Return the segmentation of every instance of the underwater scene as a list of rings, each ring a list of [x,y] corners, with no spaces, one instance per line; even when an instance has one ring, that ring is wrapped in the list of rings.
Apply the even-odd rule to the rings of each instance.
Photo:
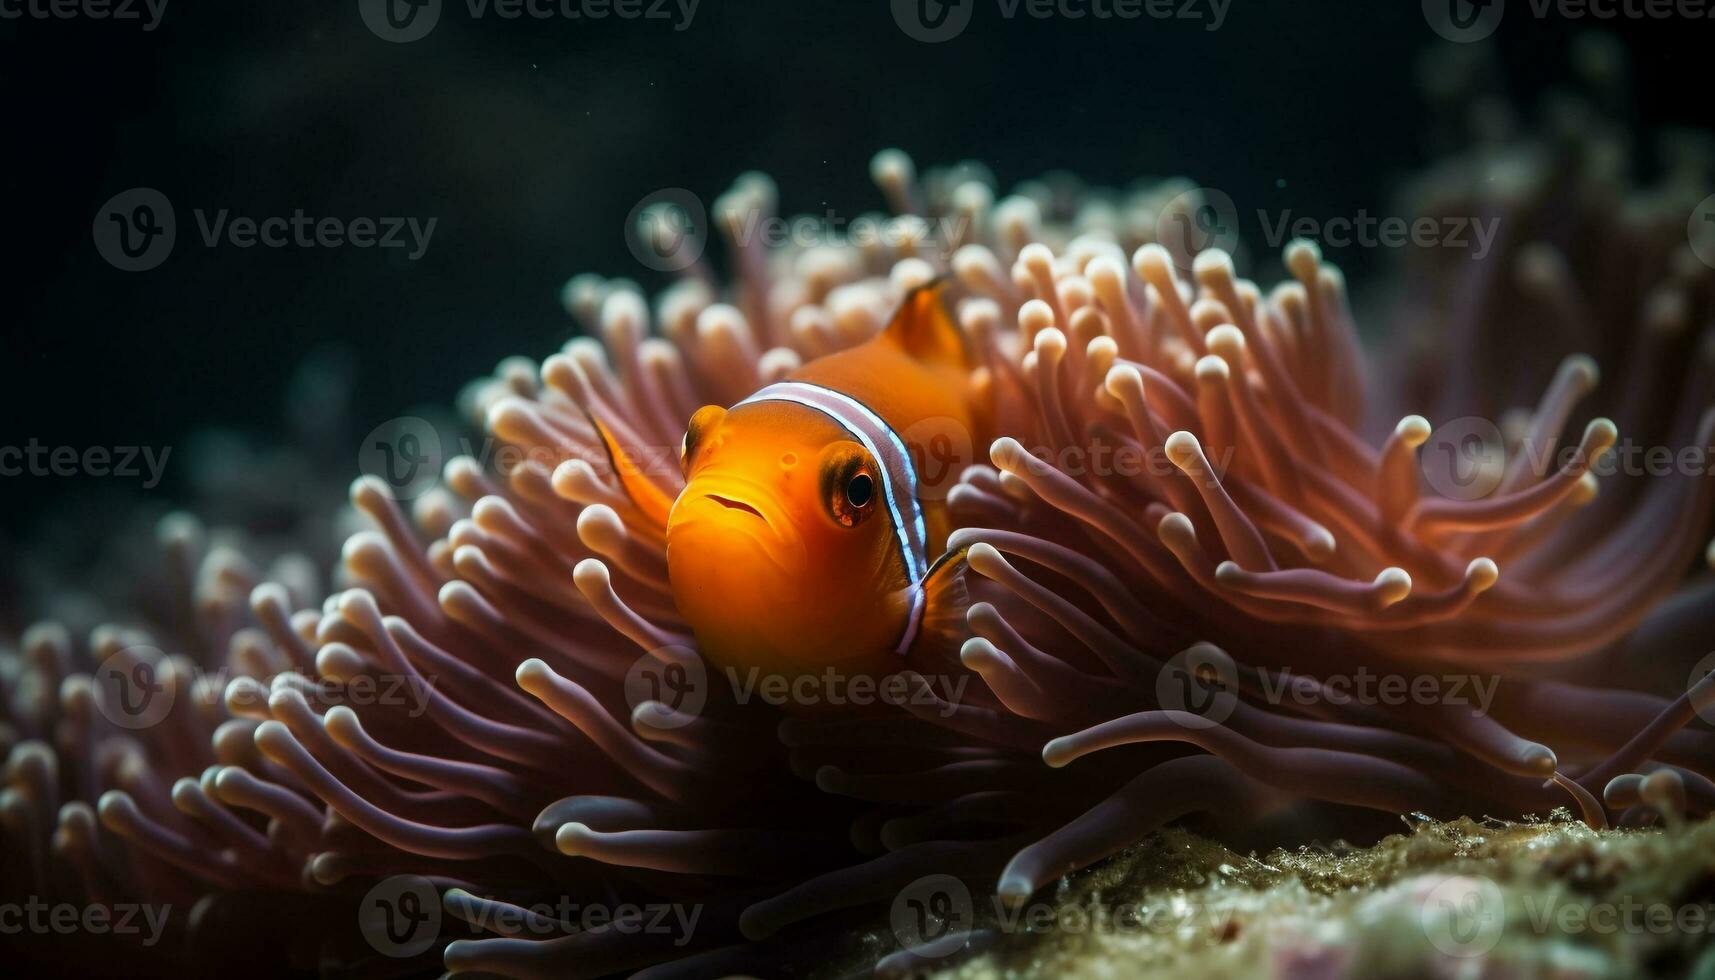
[[[1715,0],[302,0],[0,0],[0,81],[7,95],[0,527],[0,974],[21,976],[1000,980],[1148,978],[1715,979],[1715,88]]]

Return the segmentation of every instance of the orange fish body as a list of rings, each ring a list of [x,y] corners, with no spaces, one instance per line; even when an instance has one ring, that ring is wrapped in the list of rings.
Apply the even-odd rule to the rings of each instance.
[[[972,446],[983,420],[967,347],[944,307],[941,287],[931,284],[910,293],[887,329],[862,345],[812,361],[785,381],[764,388],[728,410],[707,405],[692,417],[681,453],[687,484],[672,505],[666,526],[669,576],[677,607],[693,629],[702,654],[718,667],[750,669],[793,677],[833,669],[843,674],[886,674],[904,668],[915,651],[958,644],[964,601],[958,561],[940,561],[949,529],[943,498],[945,486],[958,475],[937,458],[936,487],[925,487],[922,471],[925,441]]]

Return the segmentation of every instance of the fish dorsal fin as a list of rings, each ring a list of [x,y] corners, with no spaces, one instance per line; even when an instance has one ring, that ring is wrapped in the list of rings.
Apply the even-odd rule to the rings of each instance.
[[[971,367],[970,350],[963,333],[955,322],[947,307],[949,278],[941,277],[913,289],[907,294],[883,336],[919,362],[931,365],[965,368]]]
[[[665,528],[674,501],[650,480],[630,454],[626,452],[607,426],[591,413],[585,413],[597,433],[608,458],[611,468],[619,480],[624,493],[646,519]]]

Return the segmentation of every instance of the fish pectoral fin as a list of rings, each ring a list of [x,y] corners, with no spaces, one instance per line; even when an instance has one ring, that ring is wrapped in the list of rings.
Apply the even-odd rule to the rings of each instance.
[[[883,335],[920,363],[968,369],[974,364],[970,349],[963,332],[955,322],[946,305],[949,278],[941,277],[914,289],[906,296]]]
[[[674,501],[647,477],[636,461],[617,440],[609,428],[591,413],[586,412],[586,416],[599,436],[612,470],[618,479],[625,495],[645,518],[664,529]]]
[[[907,654],[913,664],[922,667],[958,661],[960,647],[971,634],[965,617],[971,600],[964,580],[967,566],[964,550],[946,552],[932,564],[921,584],[925,602],[922,621],[916,638]]]

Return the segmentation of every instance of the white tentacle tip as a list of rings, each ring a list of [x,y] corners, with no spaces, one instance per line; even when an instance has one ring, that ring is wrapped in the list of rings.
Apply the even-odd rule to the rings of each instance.
[[[1331,532],[1326,528],[1318,525],[1309,532],[1303,545],[1306,556],[1313,562],[1320,563],[1332,557],[1337,549],[1337,541]]]
[[[870,160],[870,172],[873,180],[883,184],[892,182],[910,180],[915,172],[914,164],[910,156],[901,148],[891,147],[880,150]]]
[[[1617,425],[1608,418],[1600,417],[1590,421],[1585,429],[1584,439],[1587,449],[1591,454],[1603,452],[1614,445],[1618,437]]]
[[[1123,400],[1127,394],[1141,392],[1143,385],[1142,374],[1130,364],[1118,364],[1109,370],[1104,381],[1107,391],[1114,396]]]
[[[1180,430],[1171,434],[1165,442],[1165,449],[1171,461],[1177,466],[1184,468],[1201,452],[1201,447],[1195,435],[1185,430]]]
[[[1051,768],[1063,768],[1075,759],[1076,753],[1070,739],[1063,737],[1050,740],[1043,746],[1042,757],[1045,764]]]
[[[381,479],[373,475],[364,474],[354,479],[349,488],[349,500],[353,505],[366,510],[378,505],[394,500],[392,489]]]
[[[991,572],[997,572],[1007,565],[1005,558],[996,548],[986,542],[980,542],[970,547],[965,557],[970,567],[985,577],[992,578]]]
[[[574,583],[579,590],[586,595],[606,592],[611,586],[611,575],[605,563],[595,558],[585,558],[576,565],[573,572]]]
[[[1467,567],[1466,574],[1467,586],[1475,593],[1479,593],[1489,590],[1498,580],[1500,570],[1494,561],[1486,557],[1480,557],[1471,561]]]
[[[1229,253],[1220,248],[1208,248],[1198,253],[1193,260],[1193,273],[1199,282],[1203,282],[1212,277],[1231,278],[1235,275],[1235,266]]]
[[[1405,446],[1415,449],[1423,445],[1428,439],[1432,432],[1432,427],[1427,419],[1420,415],[1409,415],[1402,418],[1394,430]]]
[[[1245,341],[1243,333],[1233,324],[1220,324],[1209,330],[1205,336],[1205,341],[1210,350],[1226,360],[1230,365],[1239,363],[1245,349]]]
[[[569,856],[581,856],[592,838],[590,828],[585,824],[577,822],[568,822],[561,825],[555,833],[556,848],[563,854]]]
[[[1313,240],[1300,238],[1289,242],[1283,252],[1284,263],[1294,277],[1302,281],[1315,278],[1322,259],[1322,254],[1319,246]]]
[[[1563,363],[1563,368],[1581,393],[1589,393],[1600,383],[1600,367],[1593,357],[1580,353],[1568,356]]]
[[[990,446],[990,458],[994,465],[1009,472],[1014,472],[1021,467],[1024,459],[1028,455],[1021,442],[1010,436],[997,439]]]
[[[1046,271],[1051,273],[1054,260],[1053,251],[1046,245],[1038,242],[1034,242],[1024,246],[1019,252],[1018,261],[1033,272]]]
[[[994,665],[999,661],[999,652],[991,642],[981,637],[972,637],[964,642],[959,651],[960,660],[963,665],[974,670],[979,670],[983,667]]]
[[[576,527],[580,540],[599,551],[610,550],[625,540],[626,530],[621,520],[612,508],[604,504],[586,506],[577,517]]]
[[[1374,580],[1373,585],[1380,605],[1385,608],[1405,599],[1411,593],[1412,581],[1406,570],[1396,567],[1389,567],[1380,572]]]
[[[532,691],[547,683],[553,674],[551,668],[542,660],[538,658],[530,658],[519,664],[515,671],[515,680],[519,686],[527,691]]]
[[[1172,536],[1194,541],[1195,531],[1193,524],[1185,514],[1175,511],[1164,515],[1157,526],[1158,534],[1164,538]]]
[[[1067,347],[1067,341],[1064,333],[1056,327],[1050,327],[1037,333],[1034,343],[1034,348],[1040,357],[1046,357],[1050,359],[1057,359],[1065,354]]]
[[[351,748],[362,730],[359,718],[349,706],[340,705],[329,709],[322,719],[323,726],[333,740],[343,747]]]

